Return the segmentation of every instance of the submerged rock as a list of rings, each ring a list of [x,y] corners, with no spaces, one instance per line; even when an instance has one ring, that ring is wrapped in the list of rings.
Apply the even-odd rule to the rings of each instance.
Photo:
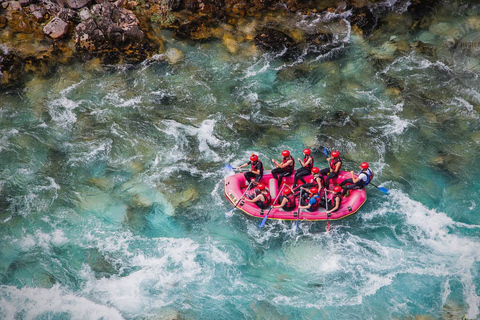
[[[292,38],[283,32],[275,29],[267,28],[263,28],[254,38],[256,46],[267,51],[281,56],[287,58],[291,58],[298,54],[299,51],[295,42]]]
[[[176,48],[168,48],[164,54],[169,64],[176,64],[183,60],[184,59],[184,55],[182,51]]]

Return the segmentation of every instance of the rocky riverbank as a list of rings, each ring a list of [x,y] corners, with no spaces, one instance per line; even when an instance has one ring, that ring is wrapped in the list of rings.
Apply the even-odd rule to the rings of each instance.
[[[273,0],[258,0],[248,1],[226,0],[32,0],[6,1],[0,0],[0,85],[5,88],[20,83],[31,74],[47,75],[53,72],[58,64],[69,64],[73,62],[95,59],[102,63],[136,63],[163,51],[164,39],[161,32],[166,29],[173,30],[176,38],[197,41],[207,41],[219,38],[231,54],[256,55],[258,50],[269,51],[284,59],[297,59],[300,55],[325,54],[345,46],[351,31],[369,38],[381,24],[386,14],[398,12],[412,16],[410,29],[421,28],[425,17],[436,4],[436,0],[398,1],[393,5],[374,0],[322,0],[315,2],[292,0],[283,1]],[[179,61],[174,57],[169,61]]]

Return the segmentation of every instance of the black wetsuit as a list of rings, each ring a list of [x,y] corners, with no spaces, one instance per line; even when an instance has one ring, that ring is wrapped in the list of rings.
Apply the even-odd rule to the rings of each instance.
[[[295,188],[298,180],[302,181],[303,185],[304,184],[306,183],[303,177],[307,176],[311,174],[311,170],[313,167],[313,163],[314,161],[313,156],[305,156],[303,160],[304,164],[309,159],[311,159],[311,162],[306,166],[302,167],[296,171],[294,181],[293,188]]]
[[[293,173],[294,169],[295,162],[292,156],[287,157],[283,159],[282,163],[286,163],[288,160],[292,160],[292,165],[288,166],[284,168],[276,168],[271,171],[272,175],[277,181],[277,187],[280,189],[281,182],[283,177],[285,177],[289,176]]]
[[[248,184],[249,183],[251,182],[251,179],[255,179],[256,183],[257,181],[258,183],[263,176],[263,166],[262,162],[258,160],[254,165],[251,160],[250,162],[249,160],[248,165],[251,165],[251,169],[254,171],[255,171],[259,170],[260,172],[258,175],[253,173],[249,171],[244,173],[244,176]]]

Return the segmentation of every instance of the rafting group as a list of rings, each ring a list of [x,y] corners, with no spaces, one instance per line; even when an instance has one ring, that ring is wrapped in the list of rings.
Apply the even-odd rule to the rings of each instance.
[[[285,177],[294,176],[293,185],[290,186],[285,183],[281,191],[277,201],[273,204],[273,208],[280,208],[286,211],[293,211],[297,207],[295,197],[302,193],[299,209],[305,209],[312,212],[320,207],[331,208],[325,213],[329,214],[336,211],[340,208],[342,198],[348,196],[351,189],[360,188],[364,188],[372,179],[374,175],[367,162],[363,162],[360,166],[362,170],[356,175],[351,171],[351,178],[343,180],[339,185],[335,185],[331,191],[329,187],[331,180],[337,177],[342,167],[342,160],[338,151],[332,151],[331,156],[326,159],[330,166],[320,170],[318,167],[314,167],[314,159],[309,148],[302,151],[304,156],[303,161],[299,158],[297,159],[302,167],[295,171],[295,160],[288,150],[283,150],[281,154],[282,158],[281,162],[271,159],[276,168],[271,171],[272,176],[277,182],[277,187],[280,188],[281,183],[286,181]],[[250,169],[243,174],[250,190],[255,185],[255,194],[245,198],[245,201],[254,203],[261,209],[266,209],[271,203],[271,196],[269,191],[263,183],[259,183],[263,176],[263,164],[259,159],[257,155],[252,154],[248,162],[236,168],[239,169],[250,165]],[[326,199],[320,195],[322,191],[334,194],[331,198]],[[305,177],[311,175],[313,176],[307,184]],[[296,186],[299,181],[303,182],[301,186]]]
[[[323,148],[328,166],[322,169],[314,166],[314,158],[310,149],[303,149],[303,159],[297,159],[301,166],[298,170],[295,170],[295,159],[288,150],[282,150],[282,161],[271,160],[275,168],[270,172],[264,171],[263,163],[255,153],[251,155],[249,161],[233,169],[239,170],[248,166],[248,171],[227,177],[225,181],[225,195],[230,202],[249,215],[266,218],[265,213],[266,208],[268,218],[287,220],[298,219],[300,214],[302,219],[311,220],[317,220],[340,219],[357,211],[366,200],[366,194],[364,188],[372,181],[374,174],[367,162],[361,163],[359,173],[341,171],[343,163],[339,151],[332,151],[328,157],[327,148]]]

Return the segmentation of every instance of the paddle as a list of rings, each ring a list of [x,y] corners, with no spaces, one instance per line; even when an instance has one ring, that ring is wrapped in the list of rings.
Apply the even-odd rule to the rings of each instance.
[[[376,185],[370,182],[369,185],[371,185],[375,187],[380,191],[388,195],[389,195],[389,190],[383,187],[379,187]]]
[[[231,210],[227,212],[228,214],[233,212],[237,207],[241,200],[245,195],[248,190],[249,190],[250,186],[253,182],[255,180],[251,180],[249,184],[245,190],[245,191],[235,205]]]
[[[325,202],[326,209],[328,212],[328,200],[327,195],[326,188],[324,188]],[[326,230],[329,231],[329,222],[328,217],[329,219],[329,213],[327,213],[327,225]]]
[[[321,146],[323,147],[323,150],[325,157],[328,157],[328,150],[325,146]]]
[[[229,171],[233,171],[234,169],[231,165],[227,164],[224,166],[225,169]]]
[[[295,233],[298,228],[299,221],[299,217],[301,210],[301,208],[299,208],[297,213],[297,217],[295,229],[295,231],[294,229]],[[302,195],[303,189],[300,189],[300,197],[299,204],[300,206],[300,202],[302,198]]]
[[[261,229],[264,226],[268,217],[268,215],[272,209],[273,207],[273,205],[271,205],[271,206],[264,218],[262,220],[259,226]],[[285,184],[283,184],[273,203],[274,204],[276,203],[278,198],[282,191],[285,186]]]

